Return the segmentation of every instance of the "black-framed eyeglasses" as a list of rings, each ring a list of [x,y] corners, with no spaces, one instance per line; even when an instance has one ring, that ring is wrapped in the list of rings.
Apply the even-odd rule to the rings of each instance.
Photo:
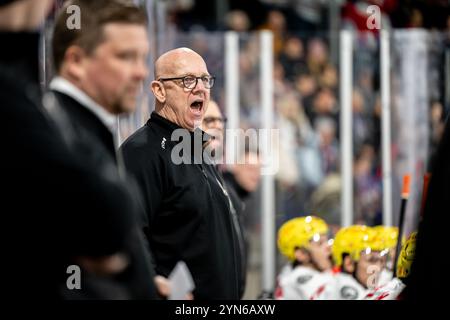
[[[180,77],[166,78],[159,78],[158,81],[165,81],[178,80],[182,80],[183,86],[187,89],[193,89],[197,86],[198,80],[199,79],[201,79],[205,88],[210,89],[213,87],[215,81],[215,77],[211,76],[204,76],[196,77],[191,75],[187,75],[187,76]]]
[[[210,116],[212,117],[204,117],[203,120],[206,125],[208,125],[216,121],[218,121],[225,125],[227,121],[227,118],[219,117],[214,117]]]

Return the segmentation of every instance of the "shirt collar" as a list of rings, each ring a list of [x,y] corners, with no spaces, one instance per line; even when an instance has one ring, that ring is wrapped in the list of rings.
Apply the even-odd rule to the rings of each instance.
[[[61,77],[55,77],[49,84],[50,89],[67,95],[74,99],[97,116],[101,121],[111,132],[115,131],[117,119],[116,116],[107,111],[107,110],[97,103],[85,93],[67,80]]]

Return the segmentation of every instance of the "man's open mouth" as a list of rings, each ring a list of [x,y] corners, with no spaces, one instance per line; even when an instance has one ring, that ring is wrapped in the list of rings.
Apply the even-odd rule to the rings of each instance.
[[[195,113],[201,114],[201,113],[203,109],[203,100],[195,100],[190,106],[191,110]]]

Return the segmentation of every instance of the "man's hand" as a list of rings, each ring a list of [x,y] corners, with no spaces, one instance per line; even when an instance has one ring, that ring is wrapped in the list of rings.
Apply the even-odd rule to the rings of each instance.
[[[170,294],[171,290],[170,287],[170,283],[168,279],[162,276],[158,275],[154,277],[154,281],[158,292],[162,297],[167,298]]]
[[[124,271],[127,266],[129,262],[125,254],[118,253],[113,255],[101,257],[87,257],[83,256],[81,257],[77,257],[75,260],[81,267],[89,272],[102,276],[114,275]]]
[[[171,291],[171,285],[169,280],[162,276],[158,275],[154,277],[154,282],[157,288],[158,293],[163,297],[167,299],[170,295]],[[192,293],[188,293],[185,297],[186,300],[193,300],[193,296]]]

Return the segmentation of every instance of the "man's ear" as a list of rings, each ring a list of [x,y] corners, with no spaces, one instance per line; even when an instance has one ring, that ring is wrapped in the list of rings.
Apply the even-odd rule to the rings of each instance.
[[[158,101],[158,102],[163,103],[166,101],[166,93],[165,89],[163,85],[160,81],[155,81],[155,80],[151,82],[151,89],[155,97]]]
[[[305,249],[301,248],[296,248],[295,251],[295,256],[296,260],[302,263],[308,263],[310,259],[310,257],[308,253]]]
[[[85,72],[84,65],[84,61],[86,54],[84,50],[78,46],[72,44],[66,51],[64,56],[63,63],[61,70],[61,74],[68,77],[70,79],[80,80],[80,81],[84,78]]]
[[[349,273],[353,273],[355,270],[355,264],[349,255],[348,255],[344,257],[343,264],[343,270]]]

